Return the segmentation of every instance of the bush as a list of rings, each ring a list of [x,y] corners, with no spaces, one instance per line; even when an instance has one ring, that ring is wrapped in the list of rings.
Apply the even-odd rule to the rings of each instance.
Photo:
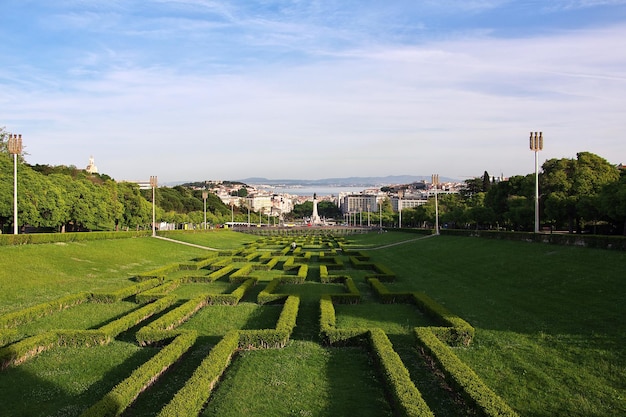
[[[115,291],[103,293],[93,293],[90,300],[94,302],[111,303],[116,302],[137,294],[148,289],[154,288],[162,282],[162,280],[155,278],[143,281],[137,284],[120,289]]]
[[[432,356],[442,369],[446,376],[450,378],[458,389],[463,393],[464,397],[481,410],[485,416],[516,417],[517,413],[514,411],[496,394],[466,365],[452,352],[452,350],[441,341],[430,328],[419,327],[415,329],[415,334],[418,342],[425,350],[428,355]]]
[[[208,356],[204,359],[188,381],[176,394],[172,400],[160,412],[157,416],[164,417],[195,416],[199,414],[222,374],[230,363],[232,357],[236,352],[239,342],[239,335],[237,331],[231,331],[225,335],[222,339],[210,352]]]
[[[98,402],[84,412],[81,417],[100,417],[117,416],[121,415],[124,411],[138,396],[143,391],[148,387],[175,362],[195,343],[197,336],[196,332],[186,332],[176,337],[173,341],[163,348],[151,359],[143,364],[128,377],[117,385]]]
[[[369,340],[371,349],[380,369],[389,392],[391,395],[395,408],[401,410],[403,415],[414,417],[423,417],[430,416],[434,417],[434,415],[423,399],[419,391],[412,382],[410,375],[399,356],[394,350],[392,345],[387,336],[381,329],[376,328],[369,331]]]
[[[16,311],[0,316],[0,328],[11,328],[57,312],[73,306],[81,304],[90,300],[91,294],[87,292],[83,292],[65,296],[58,299]]]
[[[114,232],[87,232],[65,233],[47,233],[25,234],[0,234],[0,246],[28,244],[40,244],[62,242],[74,242],[94,240],[126,239],[130,238],[147,237],[151,236],[151,231],[145,230],[144,231]]]

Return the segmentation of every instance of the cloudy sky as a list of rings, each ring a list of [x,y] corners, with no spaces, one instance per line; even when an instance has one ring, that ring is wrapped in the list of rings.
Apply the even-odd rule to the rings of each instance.
[[[528,145],[529,131],[544,131],[545,147],[539,154],[540,163],[550,158],[574,158],[578,151],[591,151],[616,164],[626,162],[626,0],[309,0],[168,0],[2,0],[0,19],[0,127],[23,136],[28,163],[86,166],[92,154],[100,171],[116,179],[141,180],[157,174],[160,183],[184,180],[233,179],[252,177],[314,179],[351,176],[430,175],[463,179],[484,174],[524,175],[534,172],[534,156]]]

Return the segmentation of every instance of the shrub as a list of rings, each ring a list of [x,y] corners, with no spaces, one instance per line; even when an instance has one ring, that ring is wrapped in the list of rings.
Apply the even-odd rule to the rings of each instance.
[[[412,382],[410,375],[399,356],[394,350],[392,345],[387,336],[380,328],[372,329],[368,332],[370,347],[383,376],[383,377],[396,409],[400,409],[403,415],[414,417],[423,417],[430,416],[434,417],[434,415],[423,399],[419,391]]]
[[[464,397],[474,404],[482,411],[485,416],[514,417],[518,415],[496,394],[466,365],[452,352],[452,350],[441,341],[430,328],[415,328],[415,333],[418,342],[425,350],[428,355],[432,356],[442,369],[446,376],[450,378],[458,389],[463,393]]]
[[[140,282],[134,285],[120,289],[115,291],[103,293],[93,293],[91,299],[92,301],[97,302],[110,303],[119,301],[137,294],[148,289],[155,287],[160,284],[161,280],[155,278],[149,280]]]
[[[237,331],[231,331],[225,335],[222,339],[210,352],[208,356],[204,359],[188,381],[176,394],[172,400],[162,409],[158,415],[160,417],[166,417],[195,416],[199,414],[222,374],[230,363],[232,357],[235,353],[239,342],[239,336]]]
[[[81,417],[98,417],[119,416],[138,396],[143,391],[148,387],[175,362],[195,343],[197,336],[196,332],[189,331],[179,335],[173,341],[163,348],[151,359],[143,364],[128,377],[117,385],[98,402],[84,412]]]
[[[0,317],[0,328],[11,328],[34,320],[82,303],[89,301],[91,294],[87,292],[83,292],[65,296],[58,299],[47,302],[6,314]]]

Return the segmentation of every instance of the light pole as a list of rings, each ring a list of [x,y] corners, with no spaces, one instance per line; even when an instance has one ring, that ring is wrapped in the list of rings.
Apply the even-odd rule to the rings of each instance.
[[[206,231],[207,227],[207,207],[206,203],[208,196],[208,190],[207,192],[206,190],[202,192],[202,196],[204,204],[204,228]]]
[[[404,192],[400,191],[398,193],[398,204],[399,222],[399,230],[402,226],[402,201],[403,193]]]
[[[18,234],[18,219],[17,196],[17,156],[22,153],[22,135],[10,134],[8,141],[8,147],[9,153],[13,155],[14,159],[14,198],[13,196],[14,204],[14,234]]]
[[[382,231],[382,203],[383,202],[379,203],[379,226]]]
[[[437,174],[433,174],[432,177],[432,183],[435,189],[435,217],[436,215],[435,224],[435,235],[439,235],[439,224],[438,203],[437,192],[439,181],[439,175]]]
[[[535,157],[535,225],[534,229],[535,233],[539,233],[539,190],[538,167],[538,151],[543,150],[543,139],[542,132],[534,132],[534,137],[532,132],[530,132],[530,150],[534,151]]]
[[[152,188],[152,237],[156,236],[156,217],[155,212],[156,214],[155,207],[155,191],[158,183],[157,176],[150,176],[150,184]]]
[[[368,203],[367,206],[367,213],[368,215],[367,220],[367,224],[369,228],[371,226],[370,221],[370,203]]]

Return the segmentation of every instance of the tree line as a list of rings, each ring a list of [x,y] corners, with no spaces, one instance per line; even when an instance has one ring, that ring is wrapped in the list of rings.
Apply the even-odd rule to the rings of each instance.
[[[152,228],[152,190],[141,190],[136,183],[117,182],[107,175],[90,173],[72,166],[28,165],[20,154],[18,173],[18,222],[22,225],[46,231],[121,230]],[[626,172],[599,156],[588,152],[579,152],[575,159],[551,159],[544,162],[539,178],[540,190],[540,218],[543,227],[574,232],[588,231],[597,233],[626,234]],[[438,200],[439,223],[442,227],[496,229],[532,231],[534,227],[534,209],[535,175],[514,176],[505,181],[492,179],[486,171],[482,176],[466,180],[464,189],[459,194],[440,194]],[[156,211],[157,221],[177,224],[188,223],[200,225],[204,222],[204,203],[201,190],[186,185],[171,187],[159,187],[156,193]],[[13,227],[13,161],[7,150],[8,133],[0,127],[0,230],[7,232]],[[232,207],[224,204],[215,193],[209,191],[206,203],[206,222],[211,225],[222,224],[232,220],[247,223],[249,214],[243,198],[247,192],[244,183],[234,195],[241,197],[239,203]],[[435,220],[435,201],[431,198],[426,204],[401,211],[402,227],[433,227]],[[397,226],[401,215],[393,212],[389,198],[384,198],[379,212],[362,213],[354,223],[366,225],[369,219],[371,225]],[[313,206],[312,201],[295,206],[292,213],[285,214],[285,221],[311,216]],[[330,202],[321,201],[318,205],[318,213],[323,217],[339,219],[342,215],[338,208]],[[257,212],[250,212],[255,219],[262,215]]]
[[[544,162],[539,177],[540,203],[540,219],[542,228],[552,230],[565,230],[571,233],[580,233],[584,232],[626,235],[626,169],[611,164],[603,158],[590,152],[579,152],[575,158],[550,159]],[[523,231],[534,231],[535,201],[535,174],[512,177],[505,181],[492,179],[486,171],[483,176],[467,180],[465,188],[459,194],[444,194],[439,196],[438,204],[440,224],[444,227],[458,228],[501,229]],[[402,217],[403,226],[423,227],[435,223],[435,205],[432,199],[427,204],[411,209],[403,210]]]

